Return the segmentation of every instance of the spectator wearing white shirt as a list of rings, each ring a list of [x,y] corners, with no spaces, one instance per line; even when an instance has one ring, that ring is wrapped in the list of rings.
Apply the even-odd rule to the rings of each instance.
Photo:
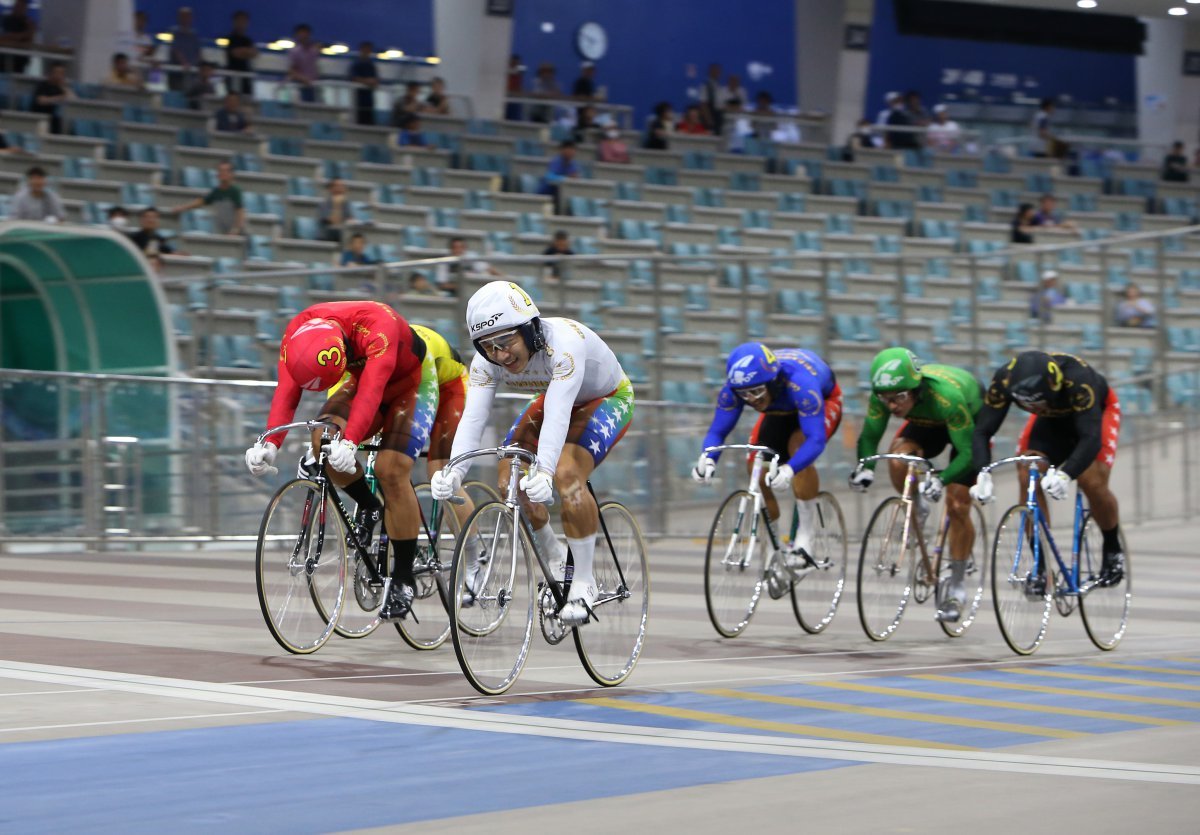
[[[46,187],[47,173],[37,165],[26,171],[26,185],[15,194],[9,206],[10,219],[55,222],[65,221],[66,213],[62,201],[56,193]]]
[[[927,126],[926,140],[927,146],[936,151],[947,153],[953,153],[959,149],[961,142],[961,129],[958,123],[949,118],[947,105],[939,104],[933,108],[933,121]]]

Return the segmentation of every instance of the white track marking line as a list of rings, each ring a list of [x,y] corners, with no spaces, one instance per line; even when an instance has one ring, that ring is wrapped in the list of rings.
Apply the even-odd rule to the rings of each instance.
[[[369,700],[296,692],[271,692],[258,688],[12,662],[0,662],[0,677],[59,684],[92,686],[120,691],[318,715],[457,729],[577,740],[826,759],[840,761],[970,769],[996,772],[1101,778],[1154,783],[1200,785],[1200,767],[1049,757],[1004,752],[927,750],[847,742],[609,724],[414,705],[399,707]]]
[[[33,696],[54,695],[63,694],[67,695],[85,693],[103,692],[103,688],[71,688],[73,689],[59,690],[30,691],[7,693],[0,693],[0,698],[9,698],[25,696]]]
[[[260,710],[187,715],[87,722],[83,723],[58,724],[9,728],[0,728],[0,734],[7,734],[25,732],[84,728],[164,722],[217,718],[272,714],[287,712],[279,709],[264,709]]]

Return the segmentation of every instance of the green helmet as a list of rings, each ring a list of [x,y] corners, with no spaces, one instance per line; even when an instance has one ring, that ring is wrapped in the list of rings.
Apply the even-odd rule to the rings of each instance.
[[[922,380],[921,361],[908,349],[896,347],[886,349],[878,353],[871,364],[870,379],[872,390],[876,392],[887,392],[917,389]]]

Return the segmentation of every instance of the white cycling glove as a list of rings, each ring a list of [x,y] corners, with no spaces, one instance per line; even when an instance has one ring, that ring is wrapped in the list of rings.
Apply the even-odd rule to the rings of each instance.
[[[942,481],[937,474],[929,473],[921,486],[921,492],[923,497],[929,502],[934,503],[940,501],[944,491],[944,486]]]
[[[969,496],[982,504],[990,503],[994,498],[994,489],[993,478],[990,472],[981,472],[977,477],[975,484],[969,490]]]
[[[873,483],[875,476],[874,471],[858,465],[849,477],[849,487],[856,492],[865,493]]]
[[[327,457],[328,464],[336,471],[349,474],[355,472],[357,444],[344,438],[333,442],[329,446]]]
[[[440,501],[446,501],[458,492],[462,483],[462,476],[458,471],[451,469],[443,469],[432,476],[430,482],[430,488],[433,499]]]
[[[549,503],[553,497],[553,481],[551,475],[539,470],[520,478],[519,486],[526,494],[530,501],[538,503]]]
[[[256,443],[245,451],[245,461],[250,473],[256,477],[261,477],[270,471],[277,455],[278,449],[274,444],[268,443],[262,444]]]
[[[793,469],[789,464],[785,464],[778,468],[773,476],[768,479],[768,486],[773,490],[783,490],[791,485],[792,480],[795,474]]]
[[[708,484],[712,482],[715,476],[716,462],[706,454],[702,454],[696,464],[692,471],[692,477],[695,482],[702,484]]]
[[[1056,500],[1060,500],[1067,497],[1072,480],[1066,473],[1052,466],[1041,479],[1041,486],[1046,495]]]

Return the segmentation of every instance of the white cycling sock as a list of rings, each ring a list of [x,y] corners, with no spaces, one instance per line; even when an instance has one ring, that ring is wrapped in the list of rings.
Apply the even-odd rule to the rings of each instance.
[[[596,540],[595,534],[579,539],[568,537],[567,542],[573,558],[574,566],[573,584],[594,584],[593,565]]]
[[[795,543],[811,553],[811,548],[816,526],[816,511],[817,499],[808,500],[796,499],[795,504],[798,522]]]
[[[544,555],[548,562],[552,565],[559,559],[561,552],[561,546],[555,534],[552,524],[548,521],[543,527],[534,530],[534,540],[539,551]]]

